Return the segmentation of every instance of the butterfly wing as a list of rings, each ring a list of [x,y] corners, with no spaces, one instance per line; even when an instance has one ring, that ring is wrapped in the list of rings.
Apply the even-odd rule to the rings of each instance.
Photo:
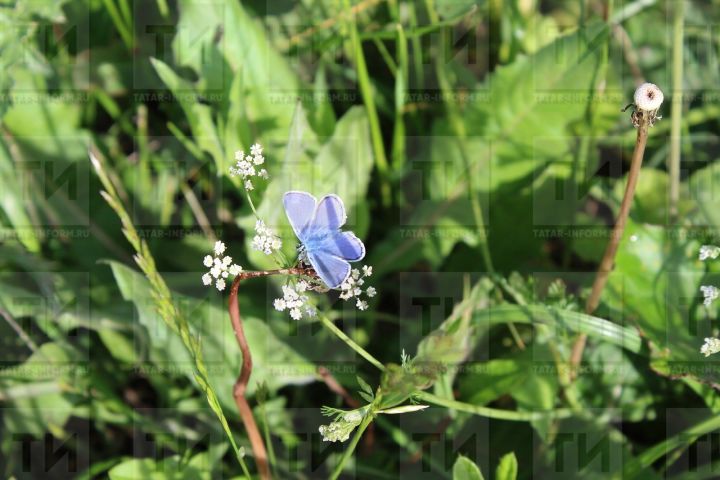
[[[308,258],[316,272],[325,284],[331,289],[337,288],[347,279],[351,272],[351,267],[348,261],[322,251],[307,251]]]
[[[306,192],[296,191],[289,191],[284,194],[283,202],[287,218],[295,233],[302,243],[307,238],[306,230],[313,220],[315,213],[317,202],[314,196]]]
[[[312,221],[313,228],[320,229],[328,229],[332,231],[338,230],[345,224],[347,217],[344,204],[341,198],[334,194],[330,194],[321,198],[317,205],[314,217]]]
[[[316,250],[325,254],[332,255],[350,262],[358,261],[365,257],[365,248],[363,243],[353,232],[343,232],[337,231],[332,234],[328,235],[320,242],[315,246]]]

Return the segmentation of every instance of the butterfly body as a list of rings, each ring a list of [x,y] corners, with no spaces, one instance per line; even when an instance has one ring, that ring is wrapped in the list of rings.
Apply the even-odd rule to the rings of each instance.
[[[291,191],[284,195],[283,201],[288,219],[301,244],[300,256],[305,256],[318,275],[329,288],[337,288],[347,279],[351,272],[350,262],[360,261],[365,256],[365,247],[361,240],[352,233],[340,229],[345,223],[347,218],[342,200],[337,195],[326,195],[318,201],[309,192]]]

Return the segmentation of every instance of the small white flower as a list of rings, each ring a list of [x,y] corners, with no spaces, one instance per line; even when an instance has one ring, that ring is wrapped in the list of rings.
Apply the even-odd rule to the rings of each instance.
[[[264,168],[257,171],[255,167],[264,164],[265,160],[262,154],[262,146],[258,144],[254,144],[250,150],[250,154],[246,155],[242,150],[235,153],[236,164],[230,167],[229,171],[231,176],[239,176],[243,181],[243,185],[246,190],[250,191],[254,189],[254,185],[251,180],[252,177],[259,177],[265,179],[269,177],[268,172]]]
[[[703,303],[708,308],[713,302],[715,300],[720,296],[720,291],[717,287],[713,286],[701,286],[700,289],[702,293],[704,298]]]
[[[699,252],[699,260],[703,261],[709,259],[717,259],[720,254],[720,247],[715,246],[711,245],[701,245]]]
[[[226,286],[225,280],[231,275],[236,276],[242,271],[242,267],[232,263],[232,257],[228,256],[220,257],[225,251],[226,247],[222,241],[217,241],[214,246],[213,250],[216,256],[214,258],[210,255],[206,255],[203,260],[203,264],[210,269],[209,272],[202,275],[202,283],[207,286],[211,284],[214,278],[216,280],[215,287],[220,291],[224,290]]]
[[[705,344],[701,347],[700,351],[703,355],[707,357],[713,354],[720,352],[720,339],[716,338],[705,338]]]
[[[368,277],[372,276],[373,270],[372,266],[365,265],[362,267],[364,276]]]
[[[360,310],[362,311],[367,310],[368,306],[368,303],[359,299],[358,299],[356,303],[356,307]]]
[[[252,247],[257,250],[261,251],[267,255],[271,255],[275,251],[279,250],[282,246],[282,242],[275,234],[273,230],[265,225],[264,221],[260,220],[256,220],[255,230],[256,234],[253,238],[252,243]]]
[[[373,287],[368,287],[366,291],[367,295],[371,298],[375,296],[376,294],[376,289]]]
[[[649,83],[644,83],[635,91],[634,98],[634,103],[639,110],[648,111],[652,112],[657,111],[663,102],[664,96],[662,92],[655,84]]]
[[[305,293],[310,289],[310,285],[305,280],[301,280],[293,284],[287,284],[282,286],[283,297],[274,300],[273,304],[275,309],[279,311],[283,311],[288,310],[290,317],[295,320],[300,320],[304,314],[310,317],[316,316],[316,312],[314,308],[308,304],[309,298]]]

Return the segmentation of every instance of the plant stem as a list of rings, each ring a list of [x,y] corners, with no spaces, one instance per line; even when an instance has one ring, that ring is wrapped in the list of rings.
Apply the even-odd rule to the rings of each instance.
[[[678,1],[675,6],[673,28],[673,48],[671,120],[670,152],[668,158],[668,168],[670,180],[669,203],[669,214],[672,224],[677,220],[680,183],[680,150],[683,94],[682,96],[683,78],[683,55],[684,5],[685,1]]]
[[[490,408],[440,397],[427,392],[418,392],[413,395],[416,399],[424,401],[448,408],[473,414],[489,418],[512,421],[522,421],[524,422],[542,420],[550,418],[554,419],[571,417],[574,413],[572,409],[560,409],[543,412],[523,412]]]
[[[334,334],[344,342],[352,349],[372,364],[381,371],[385,371],[385,366],[368,352],[355,342],[341,330],[330,320],[324,315],[321,316],[321,321],[325,327],[326,327]]]
[[[596,310],[603,290],[606,284],[609,274],[613,268],[617,250],[625,229],[638,179],[646,146],[650,121],[650,114],[646,112],[639,112],[640,123],[637,129],[637,136],[626,187],[614,228],[594,280],[591,293],[586,303],[585,313],[591,314]],[[581,360],[587,338],[587,334],[580,334],[576,340],[571,352],[570,363],[572,370],[575,371]]]
[[[331,480],[336,480],[342,472],[346,462],[352,455],[361,437],[365,430],[374,418],[373,412],[368,411],[355,433],[350,443],[339,461],[330,477]]]
[[[263,440],[253,416],[252,410],[245,396],[246,389],[252,372],[252,359],[249,345],[245,336],[239,309],[238,295],[239,285],[242,280],[277,274],[292,275],[308,275],[308,270],[300,268],[244,272],[236,276],[231,287],[228,303],[228,309],[236,339],[242,354],[242,364],[241,371],[234,385],[233,394],[239,413],[248,435],[261,479],[266,480],[271,478],[265,446]]]
[[[365,108],[367,112],[373,151],[380,178],[381,186],[381,193],[383,205],[388,206],[391,201],[391,190],[389,174],[389,165],[385,153],[379,117],[373,96],[373,90],[364,54],[362,48],[362,41],[359,36],[354,17],[348,21],[351,35],[351,46],[356,65],[359,87]],[[351,10],[350,4],[347,0],[345,4],[348,9]]]

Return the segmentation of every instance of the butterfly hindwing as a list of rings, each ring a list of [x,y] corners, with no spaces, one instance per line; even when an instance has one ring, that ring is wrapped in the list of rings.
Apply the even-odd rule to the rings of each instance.
[[[351,262],[358,261],[365,257],[365,248],[363,243],[353,232],[345,232],[337,231],[327,236],[315,247],[324,254],[332,255]]]
[[[348,277],[351,271],[351,266],[347,261],[332,255],[321,252],[313,251],[307,251],[308,258],[317,274],[330,289],[338,288]]]

